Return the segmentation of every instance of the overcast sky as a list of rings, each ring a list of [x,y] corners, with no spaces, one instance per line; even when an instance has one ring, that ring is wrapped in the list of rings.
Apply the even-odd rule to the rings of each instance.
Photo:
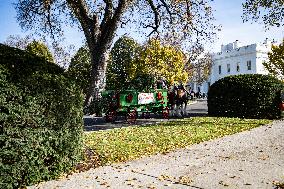
[[[277,28],[277,27],[271,29],[265,32],[263,25],[255,23],[243,23],[241,18],[242,12],[242,4],[243,0],[216,0],[212,2],[213,9],[217,10],[214,13],[216,19],[216,23],[222,25],[222,30],[218,34],[218,38],[215,43],[211,45],[210,51],[216,52],[220,51],[221,44],[225,44],[233,42],[238,39],[243,45],[245,45],[262,42],[267,38],[276,40],[279,42],[284,36],[284,28],[282,27]],[[15,0],[0,0],[0,43],[4,42],[9,35],[16,35],[18,34],[22,36],[29,34],[29,32],[23,32],[17,23],[16,18],[16,13],[12,3],[17,1]],[[66,44],[73,44],[77,49],[82,45],[83,37],[82,33],[75,29],[69,28],[71,29],[67,29],[66,38]]]

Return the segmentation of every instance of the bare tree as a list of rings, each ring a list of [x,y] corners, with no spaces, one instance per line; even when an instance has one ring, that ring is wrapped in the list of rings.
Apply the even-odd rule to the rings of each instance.
[[[18,35],[9,35],[6,40],[5,42],[4,40],[4,44],[9,45],[7,46],[18,48],[24,50],[26,49],[27,45],[33,41],[33,39],[31,35],[28,35],[24,37],[22,37]]]
[[[60,43],[56,41],[52,41],[54,42],[50,45],[47,41],[43,40],[36,40],[33,35],[27,35],[23,37],[22,37],[19,35],[9,35],[4,43],[5,44],[11,47],[20,48],[18,49],[26,50],[27,46],[34,41],[45,43],[43,44],[46,45],[51,52],[53,56],[55,63],[64,68],[66,68],[69,64],[71,60],[71,55],[73,51],[74,53],[74,45],[65,46]]]
[[[62,25],[68,24],[72,26],[77,25],[84,33],[90,52],[92,65],[91,74],[91,82],[86,96],[85,105],[89,104],[96,93],[96,89],[100,84],[100,78],[105,78],[106,59],[107,53],[112,43],[117,28],[121,26],[129,26],[129,23],[133,23],[141,29],[144,29],[150,35],[154,34],[159,35],[172,36],[171,39],[176,39],[186,42],[197,39],[203,40],[211,38],[215,28],[211,21],[213,21],[212,10],[209,4],[210,0],[180,0],[176,1],[166,0],[20,0],[16,3],[17,17],[18,21],[21,27],[28,30],[33,29],[40,34],[48,34],[55,39],[63,35],[63,29]]]
[[[200,56],[202,53],[203,55],[204,50],[205,50],[203,45],[198,43],[196,43],[190,47],[188,51],[188,64],[192,64],[196,62]]]
[[[62,43],[56,42],[54,41],[52,44],[52,50],[56,63],[60,66],[66,69],[69,65],[71,61],[72,57],[72,53],[73,53],[75,48],[74,45],[70,45],[66,46],[61,44]]]
[[[205,53],[202,51],[203,52],[201,56],[197,57],[194,58],[194,62],[191,62],[189,67],[189,71],[191,76],[191,80],[196,83],[200,85],[205,81],[208,80],[209,74],[210,76],[210,72],[212,65],[213,61],[212,60],[212,55],[209,53]]]

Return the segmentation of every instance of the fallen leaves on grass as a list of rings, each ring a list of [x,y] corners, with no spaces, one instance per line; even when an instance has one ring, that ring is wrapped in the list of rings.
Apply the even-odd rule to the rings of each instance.
[[[163,122],[156,125],[146,126],[133,126],[119,129],[95,132],[85,135],[84,139],[85,149],[85,161],[77,166],[77,169],[81,171],[86,170],[90,168],[115,162],[123,162],[159,153],[163,154],[179,148],[183,148],[191,145],[216,138],[250,129],[271,122],[268,120],[256,120],[250,119],[228,118],[200,117],[185,119],[175,121]]]
[[[75,168],[75,172],[82,172],[90,169],[93,168],[97,167],[101,165],[101,161],[99,155],[98,156],[95,152],[88,148],[87,147],[84,151],[84,161],[81,162],[77,164]]]

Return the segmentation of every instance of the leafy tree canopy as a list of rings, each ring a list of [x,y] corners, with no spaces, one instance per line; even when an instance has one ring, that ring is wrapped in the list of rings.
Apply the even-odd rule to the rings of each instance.
[[[282,0],[246,0],[246,1],[243,5],[243,20],[246,21],[252,20],[253,21],[262,21],[265,25],[267,29],[271,26],[278,26],[276,27],[284,26],[284,1]]]
[[[268,53],[268,55],[269,61],[264,63],[265,68],[273,75],[283,80],[284,80],[284,38],[282,42],[279,46],[275,45],[272,45],[272,51]]]
[[[47,61],[50,62],[54,62],[54,58],[53,58],[52,54],[48,48],[44,43],[36,41],[33,41],[27,45],[26,50],[28,52],[37,56],[42,57]]]
[[[134,68],[140,53],[141,49],[140,45],[133,39],[129,37],[125,36],[123,36],[116,41],[110,53],[110,60],[107,67],[107,81],[106,79],[107,84],[106,88],[113,89],[115,89],[128,88],[134,77],[136,77]]]
[[[88,85],[89,87],[90,79],[91,61],[89,49],[86,47],[84,46],[80,48],[79,49],[76,53],[71,60],[71,62],[67,71],[68,75],[75,79],[77,83],[81,88],[86,95],[87,90]]]
[[[186,69],[186,57],[182,50],[176,47],[168,45],[161,45],[160,40],[152,39],[146,44],[141,54],[140,60],[144,68],[144,73],[148,73],[153,76],[157,79],[162,78],[169,82],[174,81],[181,81],[185,83],[188,79],[188,75]]]
[[[113,47],[111,51],[111,59],[107,69],[107,89],[120,89],[131,88],[143,91],[154,87],[155,82],[161,78],[162,78],[169,82],[171,81],[179,81],[186,82],[188,77],[186,69],[186,61],[184,53],[179,49],[173,47],[169,45],[162,45],[160,41],[156,39],[149,40],[144,46],[141,46],[131,38],[125,36],[117,40]]]

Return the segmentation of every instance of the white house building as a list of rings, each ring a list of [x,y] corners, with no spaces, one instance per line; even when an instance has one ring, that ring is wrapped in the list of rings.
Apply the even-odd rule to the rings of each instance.
[[[211,85],[218,80],[226,76],[232,75],[247,74],[269,74],[262,63],[268,60],[268,52],[271,51],[271,45],[274,43],[266,39],[263,43],[259,43],[243,46],[242,47],[237,39],[235,42],[224,45],[221,46],[221,52],[215,53],[212,54],[212,63],[211,73],[208,80],[201,85],[193,84],[193,90],[196,92],[207,93],[210,85]]]

